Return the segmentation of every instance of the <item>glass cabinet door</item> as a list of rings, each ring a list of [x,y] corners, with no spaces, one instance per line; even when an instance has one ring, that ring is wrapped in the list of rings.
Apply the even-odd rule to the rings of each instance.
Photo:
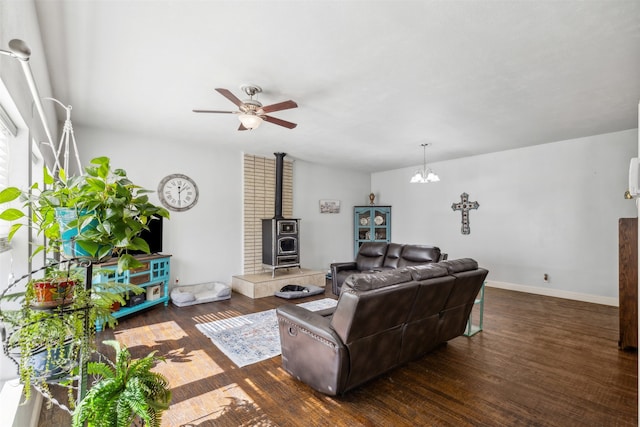
[[[362,243],[371,241],[390,242],[391,236],[390,222],[391,206],[356,206],[354,209],[354,236],[355,240],[354,251],[356,255]]]

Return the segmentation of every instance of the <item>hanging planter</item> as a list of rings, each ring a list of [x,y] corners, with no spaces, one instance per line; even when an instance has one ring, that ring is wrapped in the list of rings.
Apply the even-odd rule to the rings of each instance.
[[[55,208],[55,216],[60,230],[62,254],[68,259],[77,258],[86,258],[95,261],[99,261],[112,256],[113,250],[113,244],[99,244],[91,237],[99,234],[98,230],[99,222],[94,212],[89,212],[85,210],[78,210],[74,208]]]
[[[68,258],[89,258],[93,260],[101,260],[114,254],[118,256],[118,268],[119,272],[142,266],[128,251],[139,251],[149,253],[148,243],[138,235],[148,228],[148,222],[156,215],[169,219],[169,211],[151,203],[147,195],[149,191],[131,182],[123,169],[112,169],[108,157],[99,157],[91,160],[91,166],[86,167],[83,175],[67,177],[64,170],[59,170],[57,178],[52,177],[45,168],[44,173],[45,188],[41,188],[36,184],[26,192],[12,186],[0,191],[0,204],[21,198],[25,208],[31,208],[32,227],[48,241],[47,246],[41,246],[34,251],[34,255],[43,250],[54,253],[61,253]],[[23,224],[16,222],[29,216],[17,208],[8,208],[0,213],[0,220],[15,221],[9,234],[10,239]]]

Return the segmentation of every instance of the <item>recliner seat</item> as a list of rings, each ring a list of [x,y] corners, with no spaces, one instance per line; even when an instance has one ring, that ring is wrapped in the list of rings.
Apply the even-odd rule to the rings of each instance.
[[[441,250],[435,246],[406,244],[379,242],[365,242],[359,249],[355,261],[349,262],[332,263],[330,266],[332,275],[332,290],[335,295],[339,295],[341,287],[347,277],[353,274],[372,273],[409,266],[427,264],[440,261],[446,259],[446,254],[442,254]]]
[[[291,375],[315,389],[329,395],[341,394],[406,362],[422,356],[440,344],[463,334],[476,297],[488,273],[486,269],[480,268],[474,260],[470,258],[394,269],[381,272],[352,275],[345,281],[335,309],[321,314],[312,312],[295,305],[287,305],[276,308],[282,351],[282,366]]]

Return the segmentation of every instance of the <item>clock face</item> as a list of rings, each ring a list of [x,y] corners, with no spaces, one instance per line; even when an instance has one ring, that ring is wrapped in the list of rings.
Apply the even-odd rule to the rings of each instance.
[[[187,176],[182,174],[171,174],[162,179],[158,187],[158,195],[161,202],[167,209],[175,211],[184,211],[193,207],[197,202],[199,195],[197,186],[193,180]]]

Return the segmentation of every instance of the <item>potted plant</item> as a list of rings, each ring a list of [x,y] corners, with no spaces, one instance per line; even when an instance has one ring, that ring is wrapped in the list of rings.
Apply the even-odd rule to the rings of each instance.
[[[107,362],[89,362],[87,370],[90,375],[94,375],[99,379],[92,386],[86,395],[75,409],[73,415],[73,427],[80,427],[86,424],[90,427],[110,427],[135,425],[139,421],[143,421],[146,426],[157,427],[161,426],[162,412],[168,408],[171,400],[171,392],[168,381],[163,375],[150,371],[157,362],[165,359],[155,355],[155,351],[141,359],[132,360],[129,350],[125,347],[121,347],[117,341],[103,341],[107,345],[111,346],[116,350],[115,363]]]
[[[11,221],[30,220],[37,233],[47,238],[47,246],[41,245],[34,251],[34,255],[43,250],[60,253],[69,258],[84,257],[94,260],[101,260],[114,254],[118,257],[118,271],[124,271],[141,265],[128,251],[137,250],[149,253],[148,244],[138,236],[143,230],[148,229],[148,223],[154,215],[169,218],[169,211],[151,203],[147,195],[149,191],[131,182],[123,169],[111,169],[110,160],[106,157],[97,157],[92,160],[81,176],[67,177],[64,170],[60,170],[57,178],[52,177],[45,167],[44,174],[45,189],[35,184],[26,192],[14,187],[8,187],[0,192],[0,204],[11,202],[19,198],[29,213],[25,213],[19,209],[11,207],[0,212],[0,219]],[[13,237],[18,229],[28,224],[17,222],[10,228],[9,239]]]
[[[111,169],[109,158],[99,157],[92,160],[81,176],[67,177],[63,169],[55,179],[44,169],[44,189],[35,184],[26,192],[12,186],[0,191],[0,204],[21,200],[24,211],[11,206],[0,213],[0,220],[15,221],[10,230],[9,239],[23,226],[29,226],[46,239],[45,244],[34,250],[34,255],[44,250],[53,255],[61,254],[72,259],[79,257],[97,261],[113,254],[118,256],[118,269],[122,271],[142,265],[127,251],[134,250],[149,252],[147,243],[138,237],[154,214],[169,218],[168,211],[149,202],[146,190],[130,181],[123,169]],[[87,360],[95,346],[95,320],[112,327],[117,322],[110,311],[114,302],[124,303],[123,294],[144,292],[142,288],[133,285],[117,283],[101,284],[100,289],[86,290],[82,283],[84,268],[76,277],[74,268],[63,271],[51,266],[46,269],[44,277],[50,285],[41,284],[43,279],[27,281],[24,291],[9,295],[5,289],[0,296],[0,301],[16,300],[10,311],[0,306],[0,319],[7,327],[7,337],[4,341],[5,347],[17,362],[27,399],[32,384],[47,388],[47,378],[59,370],[66,371],[75,363]],[[38,301],[37,296],[51,296],[51,301]]]
[[[115,326],[116,320],[111,313],[111,306],[115,303],[124,303],[123,293],[139,294],[145,291],[137,285],[117,283],[103,284],[100,289],[85,289],[84,284],[85,269],[74,264],[70,260],[61,263],[53,262],[46,267],[43,278],[33,278],[27,282],[24,291],[10,293],[15,283],[0,294],[0,303],[14,305],[10,310],[0,306],[0,321],[3,325],[7,334],[4,343],[7,354],[17,363],[21,382],[25,385],[24,390],[25,398],[29,399],[32,385],[38,386],[44,393],[48,393],[48,382],[55,377],[64,377],[75,367],[84,360],[88,360],[95,348],[95,330],[93,326],[98,319],[100,323],[111,327]],[[45,291],[38,285],[66,283],[64,295],[58,294],[58,301],[42,301],[42,294],[52,294],[49,289]]]
[[[92,315],[90,308],[92,306],[90,294],[83,289],[81,275],[74,271],[68,271],[66,279],[61,272],[49,273],[51,279],[32,279],[27,283],[25,291],[12,294],[2,293],[2,300],[17,300],[22,303],[14,310],[0,310],[0,318],[7,331],[5,346],[7,354],[18,363],[20,378],[24,386],[25,398],[29,398],[32,384],[46,391],[48,380],[55,376],[69,371],[78,360],[90,354],[90,340],[94,337],[91,328],[86,328],[85,316],[89,322]],[[52,301],[47,302],[39,301],[39,294],[43,292],[35,286],[48,281],[57,280],[74,284],[65,289],[64,304],[56,304]]]
[[[75,295],[74,291],[76,285],[81,284],[84,278],[79,269],[60,269],[51,267],[46,269],[45,277],[38,279],[31,279],[27,284],[26,288],[28,293],[30,306],[36,308],[54,308],[63,305],[67,305],[71,303]]]

